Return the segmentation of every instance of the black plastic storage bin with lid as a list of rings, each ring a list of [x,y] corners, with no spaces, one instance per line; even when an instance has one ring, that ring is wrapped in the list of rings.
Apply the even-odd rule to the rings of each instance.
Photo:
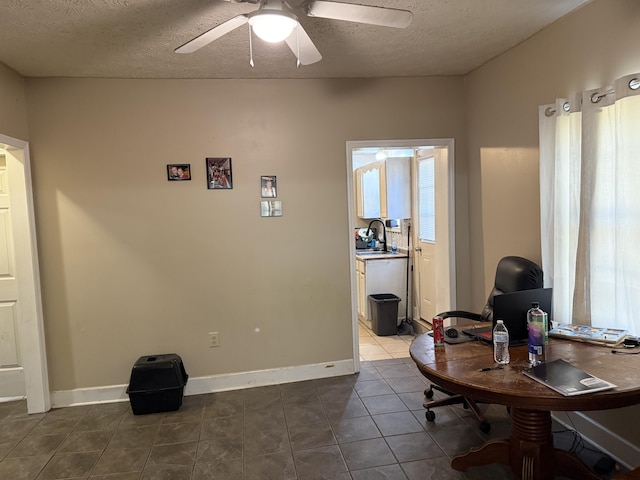
[[[182,404],[183,393],[188,377],[181,358],[178,354],[161,354],[140,357],[133,366],[131,373],[129,385],[126,392],[129,396],[133,413],[137,415],[173,411],[178,410]]]
[[[385,293],[383,294],[377,294],[369,295],[370,308],[372,320],[372,329],[375,334],[379,336],[397,335],[397,327],[398,305],[401,299],[393,294]]]

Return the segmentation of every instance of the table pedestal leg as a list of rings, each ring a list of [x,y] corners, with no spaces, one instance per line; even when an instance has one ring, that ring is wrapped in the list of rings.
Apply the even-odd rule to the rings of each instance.
[[[495,463],[508,465],[516,477],[525,480],[552,480],[555,474],[561,475],[576,480],[599,480],[599,477],[574,455],[554,448],[553,443],[550,412],[512,408],[512,433],[509,439],[491,440],[478,449],[472,449],[466,453],[453,458],[451,465],[455,470],[464,470],[472,466],[479,466]]]

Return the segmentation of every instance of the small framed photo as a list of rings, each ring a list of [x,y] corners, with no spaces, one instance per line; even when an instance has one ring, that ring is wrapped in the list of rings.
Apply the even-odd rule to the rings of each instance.
[[[233,189],[232,172],[232,158],[219,158],[207,157],[206,159],[207,179],[207,189]]]
[[[261,201],[261,217],[280,217],[283,215],[282,208],[282,201]]]
[[[277,197],[276,188],[276,176],[261,176],[261,198],[273,198]]]
[[[169,181],[178,181],[191,180],[191,175],[190,164],[167,164],[167,173]]]

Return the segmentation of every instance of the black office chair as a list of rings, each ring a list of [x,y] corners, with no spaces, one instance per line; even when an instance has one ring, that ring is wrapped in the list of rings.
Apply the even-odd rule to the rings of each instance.
[[[508,256],[501,259],[497,264],[494,286],[483,309],[480,314],[461,310],[444,312],[439,314],[443,319],[450,318],[462,318],[484,322],[493,322],[493,301],[495,296],[500,294],[543,287],[543,271],[538,265],[527,259],[516,256]],[[481,432],[489,433],[490,425],[473,399],[454,394],[437,385],[431,384],[429,389],[424,391],[426,398],[433,399],[434,389],[450,396],[442,400],[432,401],[423,405],[426,409],[425,416],[428,421],[435,421],[435,414],[431,409],[436,407],[455,404],[463,404],[464,408],[470,408],[479,420]]]

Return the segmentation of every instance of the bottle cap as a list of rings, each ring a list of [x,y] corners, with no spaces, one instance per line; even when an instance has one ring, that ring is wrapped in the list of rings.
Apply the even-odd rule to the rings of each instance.
[[[532,308],[539,308],[539,302],[532,302]]]

